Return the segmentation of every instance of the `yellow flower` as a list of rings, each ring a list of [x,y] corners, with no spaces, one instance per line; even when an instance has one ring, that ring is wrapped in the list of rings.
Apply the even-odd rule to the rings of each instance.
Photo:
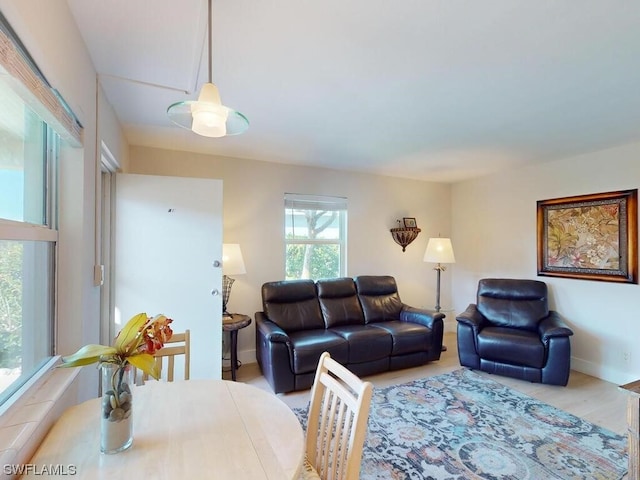
[[[160,375],[153,354],[162,347],[171,337],[173,333],[169,325],[173,321],[164,315],[158,315],[154,317],[148,317],[146,313],[139,313],[131,318],[116,337],[114,346],[108,346],[92,344],[83,347],[72,355],[63,357],[61,367],[74,367],[87,365],[95,363],[111,363],[124,366],[128,363],[141,370],[153,378],[158,379]]]

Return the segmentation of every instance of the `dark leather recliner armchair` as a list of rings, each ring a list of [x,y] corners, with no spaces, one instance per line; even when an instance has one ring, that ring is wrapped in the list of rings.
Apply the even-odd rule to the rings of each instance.
[[[570,370],[570,337],[573,333],[562,321],[557,313],[548,309],[547,285],[542,281],[511,279],[483,279],[479,281],[476,304],[470,304],[466,311],[457,316],[457,337],[460,365],[490,373],[527,380],[532,382],[564,386],[568,382]]]

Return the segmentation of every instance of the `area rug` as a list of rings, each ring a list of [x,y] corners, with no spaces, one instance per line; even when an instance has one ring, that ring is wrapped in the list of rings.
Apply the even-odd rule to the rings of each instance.
[[[370,480],[402,480],[406,479],[453,480],[481,479],[502,480],[589,479],[599,480],[620,479],[627,473],[626,438],[525,395],[467,369],[460,369],[451,373],[423,379],[374,391],[363,456],[360,478]],[[306,409],[294,409],[302,423],[306,424]]]

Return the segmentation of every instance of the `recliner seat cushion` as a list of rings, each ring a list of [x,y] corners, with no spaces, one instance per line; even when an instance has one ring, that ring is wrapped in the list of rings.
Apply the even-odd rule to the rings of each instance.
[[[481,358],[498,362],[502,362],[517,365],[522,365],[534,368],[542,368],[545,363],[545,348],[537,333],[522,329],[517,329],[502,327],[486,327],[479,332],[477,338],[477,346],[478,352]]]
[[[336,333],[323,329],[299,331],[289,334],[290,342],[289,347],[293,373],[300,374],[315,372],[321,354],[325,351],[329,352],[332,358],[340,363],[347,364],[348,358],[349,346],[347,340]]]
[[[348,364],[355,364],[378,360],[390,356],[392,351],[392,335],[387,331],[372,326],[358,325],[346,325],[332,328],[331,331],[343,337],[349,343]]]
[[[536,332],[539,321],[549,314],[547,298],[547,285],[543,282],[532,280],[492,279],[481,279],[478,284],[477,303],[477,309],[493,326],[521,328]]]
[[[394,277],[388,276],[359,276],[355,278],[355,282],[359,300],[363,311],[366,324],[399,320],[403,305],[397,291],[397,286]]]
[[[311,280],[295,280],[291,281],[268,282],[262,286],[263,309],[267,317],[288,333],[302,330],[319,329],[325,328],[317,296],[315,283]]]
[[[427,351],[428,347],[431,343],[432,330],[422,325],[414,323],[398,321],[389,321],[387,322],[370,324],[372,327],[381,329],[389,333],[392,339],[392,349],[391,356]]]
[[[345,325],[364,325],[364,317],[362,309],[356,293],[355,282],[350,278],[338,278],[340,279],[320,280],[316,283],[318,298],[323,318],[325,322],[326,328],[330,328]]]

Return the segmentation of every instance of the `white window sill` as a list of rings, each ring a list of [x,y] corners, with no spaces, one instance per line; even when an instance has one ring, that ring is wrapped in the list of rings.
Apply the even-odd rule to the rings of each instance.
[[[0,480],[12,479],[17,476],[6,473],[11,468],[5,468],[6,465],[15,465],[27,463],[53,424],[65,409],[77,403],[77,386],[75,380],[80,370],[79,368],[57,368],[53,365],[48,367],[39,379],[25,389],[19,397],[0,417]],[[55,363],[59,363],[59,357]]]

